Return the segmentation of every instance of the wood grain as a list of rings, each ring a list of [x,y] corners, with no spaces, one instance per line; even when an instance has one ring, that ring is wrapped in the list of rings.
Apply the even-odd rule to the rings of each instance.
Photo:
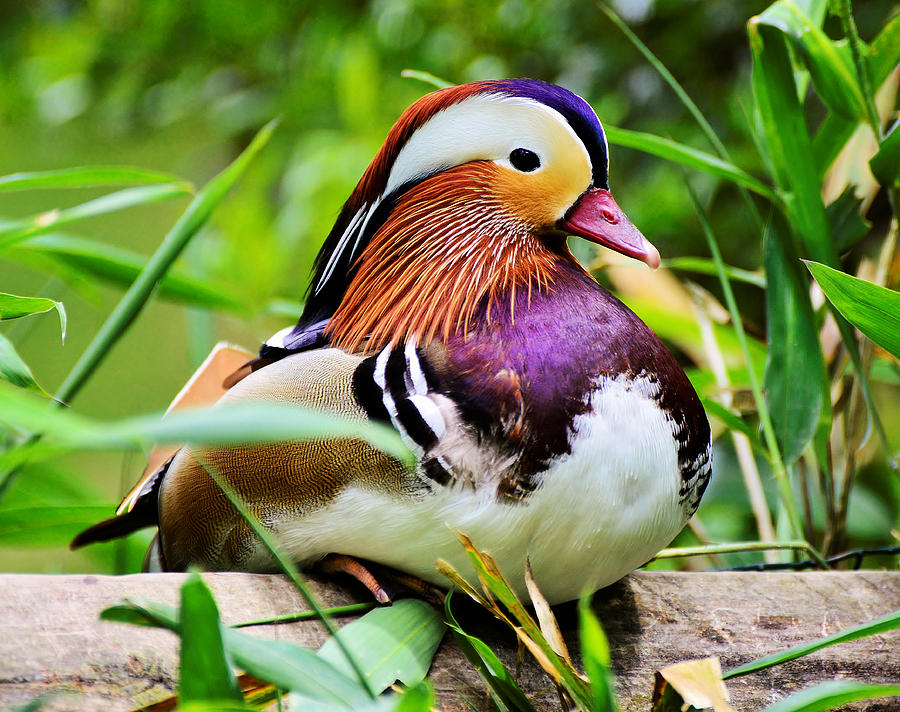
[[[620,704],[626,712],[648,710],[654,669],[687,659],[718,654],[724,670],[769,653],[882,616],[900,607],[900,572],[781,573],[636,573],[596,595],[595,607],[611,640]],[[0,575],[0,709],[10,709],[39,695],[54,694],[46,709],[124,711],[165,698],[175,690],[177,671],[177,638],[169,632],[98,621],[99,611],[126,598],[176,603],[185,574],[144,574],[120,577],[76,575],[55,576]],[[737,710],[757,710],[786,695],[815,683],[837,678],[896,683],[900,680],[900,634],[896,631],[826,649],[800,660],[728,682]],[[216,597],[226,624],[284,614],[306,609],[296,592],[283,577],[232,573],[203,574]],[[444,711],[491,709],[490,699],[476,674],[448,636],[440,649],[430,676]],[[487,641],[513,669],[516,651],[513,636],[457,596],[460,623]],[[326,636],[317,621],[252,627],[253,634],[317,647]],[[526,661],[519,673],[519,682],[540,710],[558,710],[557,696],[540,670]],[[314,578],[310,582],[326,605],[340,605],[366,599],[362,592]],[[575,608],[568,604],[555,609],[573,654],[577,652]],[[900,711],[900,700],[892,699],[853,707],[871,712]]]

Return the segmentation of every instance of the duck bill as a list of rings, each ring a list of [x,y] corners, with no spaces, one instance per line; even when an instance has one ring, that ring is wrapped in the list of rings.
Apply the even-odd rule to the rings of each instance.
[[[560,223],[561,228],[569,234],[576,235],[642,261],[654,270],[660,265],[660,256],[658,251],[641,233],[632,223],[615,201],[608,190],[592,188],[583,194],[570,212]]]

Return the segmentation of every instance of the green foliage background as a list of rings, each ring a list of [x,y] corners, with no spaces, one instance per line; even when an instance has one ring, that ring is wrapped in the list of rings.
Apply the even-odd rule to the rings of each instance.
[[[258,3],[250,0],[96,0],[0,3],[0,174],[92,164],[128,164],[170,172],[201,185],[222,168],[270,117],[284,117],[275,136],[182,259],[178,267],[232,300],[236,307],[210,311],[157,299],[145,310],[75,402],[79,412],[108,419],[163,409],[215,342],[225,338],[251,348],[290,321],[305,288],[310,264],[339,209],[402,109],[431,87],[399,75],[404,67],[425,70],[454,82],[527,75],[562,84],[587,98],[604,123],[645,131],[709,151],[700,130],[668,87],[596,4],[583,2],[499,3],[416,1]],[[614,6],[685,87],[714,126],[736,164],[757,176],[767,170],[754,144],[746,19],[765,8],[765,2],[621,0]],[[0,292],[48,296],[65,302],[69,315],[68,338],[61,348],[54,317],[31,318],[4,329],[45,389],[53,393],[118,299],[122,291],[35,255],[0,262]],[[615,197],[665,257],[710,256],[680,167],[638,151],[612,147],[611,183]],[[140,456],[82,454],[28,468],[10,493],[12,503],[105,505],[112,507],[143,467]],[[4,539],[0,569],[38,571],[135,570],[148,535],[70,554],[58,529],[43,535],[40,522],[33,522],[26,537]],[[706,205],[727,265],[754,271],[762,265],[762,241],[751,225],[736,187],[705,174],[691,172],[690,183]],[[864,458],[851,502],[850,541],[857,545],[891,543],[889,531],[900,527],[900,488],[880,456]],[[150,255],[188,202],[186,198],[85,220],[68,232]],[[699,514],[711,538],[724,541],[756,537],[733,451],[723,437],[717,450],[715,478]],[[102,191],[0,193],[0,219],[12,219],[83,202]],[[895,364],[881,360],[873,373],[873,386],[893,451],[900,447],[900,383]],[[765,306],[759,287],[734,283],[740,310],[752,335],[765,334]],[[894,2],[872,0],[853,8],[863,39],[870,39],[891,14]],[[865,238],[848,258],[851,265],[878,252],[879,241]],[[877,201],[870,214],[875,236],[883,234],[889,211]],[[689,315],[656,314],[640,312],[653,325],[690,320]],[[715,276],[688,275],[722,299]],[[809,101],[810,122],[826,115],[815,97]],[[775,487],[761,462],[771,508],[775,512]],[[695,370],[691,375],[702,391],[710,376]],[[839,36],[837,19],[828,18],[825,31]],[[579,256],[590,261],[592,252],[579,244]],[[678,354],[690,365],[683,341]]]

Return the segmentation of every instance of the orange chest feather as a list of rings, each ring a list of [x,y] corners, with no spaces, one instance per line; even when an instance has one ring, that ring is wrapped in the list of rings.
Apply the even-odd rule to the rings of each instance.
[[[387,221],[380,227],[360,257],[358,269],[327,328],[334,346],[350,351],[358,350],[366,340],[366,351],[380,348],[389,342],[396,345],[415,335],[421,346],[436,338],[446,340],[459,329],[465,333],[478,307],[487,299],[487,319],[494,308],[514,309],[516,289],[548,289],[552,283],[556,263],[563,255],[548,248],[534,232],[536,226],[506,199],[503,180],[496,180],[496,167],[491,164],[477,163],[446,171],[402,195]]]

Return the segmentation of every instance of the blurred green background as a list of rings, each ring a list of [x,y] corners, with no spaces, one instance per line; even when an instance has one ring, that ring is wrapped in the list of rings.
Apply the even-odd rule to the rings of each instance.
[[[511,76],[532,76],[563,85],[587,98],[603,122],[659,135],[708,150],[702,135],[674,94],[593,2],[498,3],[419,0],[316,3],[239,0],[41,0],[27,3],[0,2],[0,174],[92,164],[125,164],[172,172],[200,186],[228,163],[260,126],[277,114],[284,118],[274,138],[188,250],[178,267],[227,292],[239,307],[213,312],[156,299],[142,314],[75,402],[77,411],[107,419],[163,409],[216,341],[226,339],[253,349],[266,337],[289,323],[306,286],[311,262],[345,199],[402,109],[431,87],[399,75],[404,68],[424,70],[454,82]],[[612,5],[682,83],[708,117],[738,165],[758,176],[765,166],[755,148],[748,111],[750,56],[744,23],[767,2],[619,0]],[[54,318],[27,319],[7,332],[46,390],[55,390],[121,295],[120,289],[91,280],[35,255],[31,263],[0,261],[0,291],[63,299],[69,314],[68,338],[62,347]],[[680,167],[636,151],[611,147],[611,185],[618,201],[665,257],[708,254]],[[84,454],[29,468],[15,483],[8,505],[77,500],[113,506],[143,468],[141,455]],[[127,543],[101,545],[73,555],[61,546],[58,530],[43,535],[38,521],[31,534],[0,548],[0,571],[133,571],[150,533],[144,532]],[[900,486],[879,457],[864,461],[851,504],[851,541],[856,545],[889,544],[900,513]],[[752,230],[734,186],[694,172],[690,182],[706,201],[727,263],[753,271],[761,264],[761,240]],[[82,221],[67,231],[150,255],[186,205],[187,198]],[[729,441],[722,437],[717,448],[714,481],[699,513],[705,529],[717,541],[755,537],[751,516]],[[0,194],[0,218],[15,218],[82,202],[104,191],[76,190]],[[897,369],[885,368],[874,385],[893,446],[900,447]],[[735,285],[747,328],[757,336],[765,334],[763,292],[750,284]],[[895,3],[873,0],[853,8],[863,37],[870,38],[891,13]],[[721,299],[715,277],[689,276]],[[877,201],[869,217],[877,225],[888,213]],[[859,256],[877,251],[877,241],[855,247]]]

